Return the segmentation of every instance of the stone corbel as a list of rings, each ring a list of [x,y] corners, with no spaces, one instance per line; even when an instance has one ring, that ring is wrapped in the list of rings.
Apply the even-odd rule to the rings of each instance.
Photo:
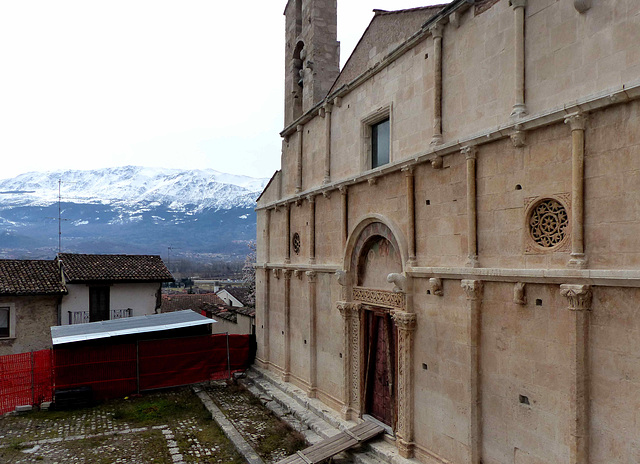
[[[290,279],[292,274],[292,271],[289,269],[283,269],[282,271],[282,275],[283,275],[285,279]]]
[[[438,296],[443,296],[443,294],[442,279],[438,278],[430,278],[429,281],[429,285],[431,293],[432,294]]]
[[[312,270],[313,271],[306,271],[305,273],[309,282],[312,283],[316,282],[317,276],[317,272]]]
[[[303,199],[302,197],[299,197],[295,199],[295,204],[297,207],[301,206]]]
[[[520,305],[526,305],[527,303],[527,298],[525,292],[525,283],[521,282],[517,282],[514,286],[514,303]]]
[[[404,275],[397,273],[390,273],[387,277],[387,282],[394,284],[394,289],[392,290],[396,293],[404,293],[406,290],[407,279]]]
[[[435,169],[442,169],[443,167],[443,157],[438,155],[430,160],[432,168]]]
[[[342,97],[335,97],[334,101],[334,105],[339,108],[342,106]]]
[[[481,299],[482,295],[483,285],[482,281],[476,280],[465,280],[467,279],[461,281],[461,285],[463,289],[468,300],[477,300]]]
[[[324,190],[322,193],[323,197],[326,199],[330,199],[331,197],[331,191],[327,190]]]
[[[561,295],[567,298],[569,303],[568,309],[572,311],[591,311],[592,295],[591,285],[584,285],[562,284],[560,287],[560,291]]]
[[[280,279],[281,275],[281,269],[277,268],[275,268],[271,271],[273,271],[273,274],[276,279]]]
[[[344,270],[339,270],[335,272],[336,279],[339,285],[344,286],[348,285],[348,275],[346,271]]]
[[[301,270],[294,270],[293,272],[293,276],[296,278],[301,279],[302,277],[303,271]]]
[[[326,117],[325,116],[325,109],[324,107],[320,107],[318,110],[318,116],[322,118]]]
[[[519,148],[526,146],[526,132],[522,128],[522,124],[517,124],[514,128],[514,132],[510,136],[512,142],[514,147]]]
[[[367,179],[368,184],[371,186],[375,185],[377,182],[377,177],[371,177]]]
[[[449,15],[449,22],[453,27],[457,28],[460,26],[461,20],[461,13],[457,10],[455,11]]]
[[[591,8],[592,4],[592,0],[575,0],[573,1],[574,5],[574,7],[580,14],[584,13]]]

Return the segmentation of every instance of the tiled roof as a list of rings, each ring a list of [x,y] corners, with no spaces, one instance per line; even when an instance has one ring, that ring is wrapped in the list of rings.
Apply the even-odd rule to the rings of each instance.
[[[214,293],[206,293],[202,294],[178,294],[162,295],[162,300],[160,312],[164,313],[182,310],[189,309],[199,312],[203,309],[205,304],[223,304],[224,302]]]
[[[224,288],[225,290],[239,301],[245,306],[249,306],[251,304],[249,300],[249,294],[250,290],[245,287],[233,287],[229,286]]]
[[[60,295],[68,293],[64,285],[63,285],[57,263],[52,260],[0,260],[0,295]]]
[[[167,282],[175,280],[159,256],[155,255],[104,255],[62,253],[57,256],[62,262],[64,273],[68,283],[99,281],[110,282]]]

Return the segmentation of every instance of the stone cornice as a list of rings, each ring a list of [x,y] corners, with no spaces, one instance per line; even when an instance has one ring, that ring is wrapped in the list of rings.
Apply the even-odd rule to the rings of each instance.
[[[321,194],[367,181],[371,178],[398,172],[403,168],[413,165],[436,162],[438,157],[455,154],[460,155],[463,147],[472,145],[479,146],[509,137],[516,131],[528,131],[554,124],[563,123],[566,118],[577,113],[586,113],[640,98],[640,79],[630,84],[593,95],[555,109],[542,113],[524,116],[516,122],[510,122],[464,138],[435,146],[431,146],[426,150],[393,163],[327,184],[323,184],[309,190],[256,207],[256,211],[279,207],[303,198],[312,193]]]
[[[558,269],[524,269],[502,268],[465,268],[443,267],[413,267],[406,271],[406,274],[415,277],[435,278],[461,280],[472,280],[479,279],[486,282],[513,282],[555,284],[582,284],[618,287],[640,287],[640,270]]]

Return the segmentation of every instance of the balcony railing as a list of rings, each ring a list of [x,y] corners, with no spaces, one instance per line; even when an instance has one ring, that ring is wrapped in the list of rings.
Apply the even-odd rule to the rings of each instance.
[[[68,321],[69,325],[86,323],[90,322],[90,311],[68,311]],[[118,309],[110,310],[110,315],[109,319],[112,320],[131,317],[132,315],[132,311],[131,307],[126,309]]]

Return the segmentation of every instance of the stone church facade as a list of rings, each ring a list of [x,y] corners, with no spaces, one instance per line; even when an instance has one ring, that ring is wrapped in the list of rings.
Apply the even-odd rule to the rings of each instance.
[[[289,0],[286,8],[285,111],[281,166],[259,199],[256,322],[258,342],[257,363],[353,421],[369,415],[386,424],[400,456],[425,463],[520,464],[640,463],[640,3],[636,0],[456,0],[444,6],[377,12],[342,71],[339,67],[336,0]]]

